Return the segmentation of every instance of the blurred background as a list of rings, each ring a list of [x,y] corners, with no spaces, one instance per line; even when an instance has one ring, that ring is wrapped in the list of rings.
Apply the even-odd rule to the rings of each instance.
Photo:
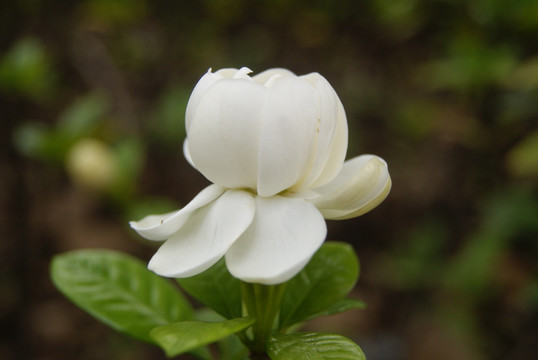
[[[73,249],[98,247],[122,250],[147,261],[155,251],[128,228],[127,221],[152,213],[169,211],[185,204],[208,182],[186,163],[182,154],[185,108],[191,90],[208,68],[249,66],[255,73],[271,67],[286,67],[298,74],[316,71],[324,75],[338,92],[347,113],[350,129],[349,157],[369,152],[387,159],[394,186],[387,200],[370,214],[343,222],[329,222],[329,239],[351,242],[361,260],[362,274],[353,296],[365,301],[369,308],[315,321],[308,328],[339,332],[355,340],[371,360],[535,359],[538,342],[538,4],[536,0],[501,0],[225,1],[103,0],[67,1],[19,0],[0,4],[0,359],[165,359],[162,351],[114,332],[71,304],[52,285],[47,272],[52,255]]]

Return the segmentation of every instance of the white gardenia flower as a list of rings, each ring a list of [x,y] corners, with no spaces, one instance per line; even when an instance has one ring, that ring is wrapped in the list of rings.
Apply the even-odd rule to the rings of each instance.
[[[285,69],[271,69],[251,77],[249,68],[219,70],[214,73],[210,70],[199,80],[188,102],[186,113],[187,138],[184,143],[184,153],[189,163],[213,183],[202,191],[182,210],[162,215],[151,215],[130,225],[142,236],[150,240],[165,241],[150,261],[149,269],[162,276],[179,278],[193,276],[206,270],[224,256],[228,270],[235,277],[247,282],[277,284],[288,280],[302,269],[325,240],[327,231],[325,219],[346,219],[365,214],[383,201],[390,191],[391,183],[386,162],[375,155],[363,155],[344,162],[347,146],[348,131],[345,113],[337,94],[325,78],[316,73],[298,76]]]

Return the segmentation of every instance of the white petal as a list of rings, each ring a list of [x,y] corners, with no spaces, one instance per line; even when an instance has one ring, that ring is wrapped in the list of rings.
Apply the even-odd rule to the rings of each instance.
[[[196,169],[196,167],[190,155],[188,144],[188,140],[186,137],[183,143],[183,150],[184,156],[186,160],[192,167]]]
[[[320,115],[319,134],[315,157],[313,161],[312,169],[306,181],[302,186],[307,187],[315,187],[323,185],[333,179],[339,172],[344,162],[347,150],[348,136],[347,120],[343,106],[335,91],[326,79],[322,76],[316,73],[312,73],[301,77],[313,84],[319,96],[320,106]]]
[[[272,87],[268,91],[262,114],[262,125],[260,138],[258,184],[258,194],[262,196],[272,196],[294,185],[309,169],[309,161],[315,148],[318,122],[318,95],[312,86],[308,82],[295,77],[282,77],[277,79]]]
[[[276,76],[291,76],[295,77],[294,73],[286,69],[282,68],[273,68],[264,71],[252,77],[253,80],[261,84],[266,85],[269,80],[270,79]]]
[[[232,275],[244,281],[265,284],[277,284],[288,280],[299,272],[307,263],[324,241],[327,230],[325,222],[319,211],[311,204],[302,199],[289,198],[277,196],[268,198],[256,197],[256,215],[251,225],[227,252],[225,257],[227,266]]]
[[[216,185],[210,185],[203,190],[184,207],[178,211],[160,215],[149,215],[139,221],[131,221],[129,225],[143,237],[150,240],[161,241],[166,240],[182,227],[192,214],[196,210],[206,205],[214,200],[223,193],[225,189]]]
[[[207,73],[202,76],[194,88],[192,92],[186,107],[185,123],[187,131],[189,129],[196,110],[207,89],[217,81],[223,78],[222,74],[218,72],[216,73],[212,73],[210,68]]]
[[[225,187],[234,188],[246,187],[255,189],[257,182],[259,137],[261,124],[261,113],[267,89],[261,85],[251,81],[239,79],[224,79],[217,82],[206,91],[198,106],[195,116],[188,132],[188,142],[189,152],[196,167],[204,176],[214,183]]]
[[[240,69],[230,68],[221,69],[212,74],[211,69],[209,69],[207,73],[203,75],[196,85],[192,92],[187,105],[185,122],[187,131],[190,127],[190,124],[201,99],[209,87],[219,80],[224,79],[241,78],[251,80],[247,73],[253,72],[249,69],[244,67]]]
[[[322,195],[320,197],[310,200],[321,212],[326,219],[341,220],[359,216],[371,210],[381,203],[386,197],[390,191],[391,185],[391,181],[386,162],[382,159],[373,155],[363,155],[345,162],[341,171],[335,179],[326,185],[314,190]]]
[[[329,153],[322,171],[317,179],[313,183],[308,185],[310,187],[316,187],[324,185],[336,177],[341,171],[347,151],[348,137],[348,129],[347,122],[343,106],[339,102],[339,112],[337,125],[332,142]]]
[[[242,69],[230,68],[224,68],[215,72],[215,74],[217,74],[226,79],[231,79]]]
[[[172,277],[187,277],[195,275],[205,270],[217,262],[252,222],[255,211],[254,198],[252,194],[246,191],[228,190],[219,198],[212,203],[196,211],[182,228],[161,246],[148,264],[148,268],[161,276]]]
[[[252,70],[247,67],[242,67],[234,74],[233,79],[243,79],[251,81],[253,79],[248,75],[253,72],[252,71]]]

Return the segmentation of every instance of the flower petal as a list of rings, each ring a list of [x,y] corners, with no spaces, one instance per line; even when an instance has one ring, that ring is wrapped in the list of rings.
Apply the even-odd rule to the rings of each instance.
[[[202,76],[194,88],[192,92],[186,107],[185,123],[187,131],[189,129],[196,110],[207,89],[217,81],[223,78],[220,72],[212,73],[210,68],[207,73]]]
[[[273,68],[264,71],[252,77],[253,80],[261,84],[266,85],[268,80],[274,77],[275,76],[294,76],[296,75],[292,72],[286,69],[282,68]]]
[[[206,205],[222,195],[225,189],[216,185],[210,185],[203,190],[184,207],[177,211],[159,215],[149,215],[139,221],[131,221],[129,225],[143,237],[150,240],[161,241],[166,240],[182,227],[196,209]]]
[[[225,187],[234,188],[246,187],[256,189],[258,165],[258,150],[260,129],[261,113],[267,89],[261,85],[252,81],[240,79],[222,79],[211,86],[205,93],[199,104],[194,118],[188,131],[188,145],[191,158],[197,169],[212,182]]]
[[[262,114],[262,123],[259,149],[258,194],[262,196],[272,196],[294,185],[309,169],[309,161],[316,145],[318,118],[318,95],[312,86],[307,81],[294,77],[281,77],[276,80],[272,87],[268,88],[268,91]]]
[[[373,155],[362,155],[345,162],[341,171],[335,179],[326,185],[314,190],[320,194],[320,197],[310,200],[321,212],[326,219],[341,220],[359,216],[371,210],[381,203],[386,197],[390,191],[391,185],[391,181],[386,162],[382,159]]]
[[[255,208],[253,195],[249,192],[237,190],[228,190],[219,198],[212,203],[196,211],[185,225],[159,248],[148,264],[148,268],[161,276],[172,277],[187,277],[195,275],[205,270],[217,262],[237,239],[249,226],[254,218]]]
[[[286,281],[295,275],[303,268],[325,239],[327,230],[325,222],[319,211],[311,204],[302,199],[275,196],[268,198],[256,197],[256,215],[251,225],[231,247],[225,255],[227,266],[232,275],[244,281],[265,284],[276,284]]]
[[[321,121],[318,127],[320,131],[317,144],[316,152],[311,171],[308,178],[302,186],[307,187],[317,187],[325,184],[332,180],[340,171],[344,162],[347,150],[348,140],[348,134],[347,121],[343,105],[335,91],[326,79],[317,73],[300,76],[311,83],[315,88],[319,96],[320,106],[320,117]]]
[[[183,143],[183,150],[184,156],[186,160],[192,167],[196,169],[196,167],[190,155],[188,144],[188,140],[186,137]]]
[[[252,81],[252,78],[248,75],[253,72],[252,71],[252,70],[247,67],[242,67],[234,74],[232,78],[235,79],[243,79],[247,80]]]
[[[245,67],[240,69],[228,68],[221,69],[213,73],[211,67],[200,79],[193,90],[187,104],[185,121],[187,132],[190,127],[190,124],[201,99],[210,86],[214,84],[217,81],[222,79],[241,78],[252,80],[248,75],[251,70]]]
[[[241,72],[241,69],[245,68],[243,67],[244,68],[239,69],[233,68],[224,68],[217,71],[214,73],[220,75],[222,78],[231,79],[235,77],[238,72]]]

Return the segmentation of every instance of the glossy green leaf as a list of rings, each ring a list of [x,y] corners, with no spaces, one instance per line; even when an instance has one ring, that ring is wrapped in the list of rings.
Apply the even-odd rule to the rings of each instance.
[[[241,341],[237,336],[231,335],[218,341],[217,345],[218,345],[219,360],[248,360],[249,350]],[[197,309],[194,316],[197,321],[210,322],[221,322],[227,320],[210,308],[204,307],[205,308]]]
[[[240,281],[230,275],[226,267],[224,259],[222,259],[205,272],[195,276],[177,280],[183,289],[196,299],[214,310],[221,315],[228,319],[241,317],[242,313],[241,306],[241,294]]]
[[[267,352],[272,360],[367,360],[359,346],[349,339],[343,336],[325,333],[298,333],[289,335],[281,334],[274,334],[268,339],[267,348]]]
[[[347,294],[352,290],[358,278],[359,272],[359,263],[353,249],[349,244],[336,242],[326,242],[313,257],[306,267],[287,284],[282,303],[280,317],[280,327],[284,328],[301,321],[312,318],[315,314],[322,313],[344,299]]]
[[[219,354],[219,360],[249,360],[249,350],[241,341],[238,336],[229,336],[224,338],[218,342]]]
[[[336,314],[350,310],[355,309],[362,309],[366,308],[366,304],[360,300],[348,298],[349,299],[343,299],[339,301],[319,312],[314,314],[303,320],[308,320],[322,316],[327,316]]]
[[[149,334],[150,330],[157,326],[173,323],[192,318],[192,311],[191,307],[178,290],[174,287],[173,283],[147,270],[146,265],[137,259],[125,254],[109,250],[80,250],[59,255],[54,258],[51,265],[51,277],[57,288],[76,304],[84,310],[113,328],[142,340],[153,342]]]
[[[150,334],[155,341],[166,353],[169,357],[178,355],[202,346],[219,340],[245,329],[254,323],[255,320],[251,318],[239,318],[220,322],[211,322],[185,321],[167,325],[160,326],[153,329]]]

